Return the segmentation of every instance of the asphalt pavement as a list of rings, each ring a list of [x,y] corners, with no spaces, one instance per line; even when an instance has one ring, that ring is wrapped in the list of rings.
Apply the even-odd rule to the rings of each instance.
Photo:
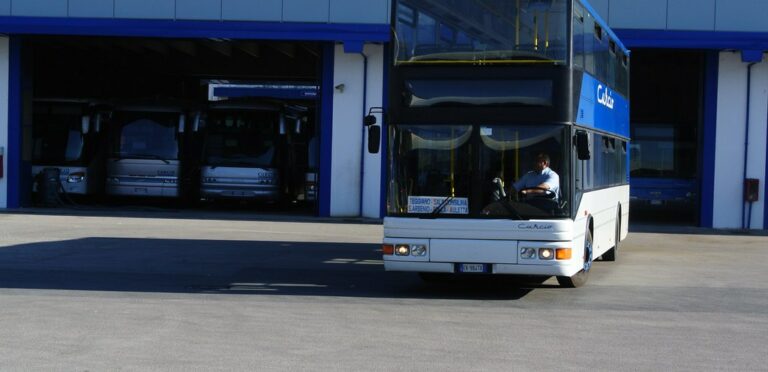
[[[578,289],[561,289],[552,278],[471,278],[438,283],[423,283],[414,273],[384,273],[379,250],[383,227],[375,222],[239,214],[138,211],[123,213],[53,213],[37,210],[0,215],[0,371],[58,370],[75,371],[131,370],[154,371],[223,370],[601,370],[767,370],[768,333],[768,236],[645,226],[634,230],[622,246],[618,262],[595,262],[588,285]]]

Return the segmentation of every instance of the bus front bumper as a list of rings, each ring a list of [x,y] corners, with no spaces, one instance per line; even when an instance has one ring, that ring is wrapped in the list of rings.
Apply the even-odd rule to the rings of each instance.
[[[228,198],[247,199],[271,201],[275,201],[280,199],[280,190],[278,185],[261,185],[239,184],[227,184],[203,183],[201,190],[202,197],[209,199]]]
[[[575,244],[571,241],[528,241],[506,240],[450,239],[384,238],[384,244],[389,246],[390,254],[386,252],[383,256],[385,270],[390,271],[430,272],[435,273],[468,273],[547,276],[572,276],[584,268],[584,251],[581,244]]]
[[[561,265],[531,265],[509,264],[489,264],[490,271],[485,274],[502,275],[520,275],[543,276],[572,276],[579,272],[583,268],[583,264],[577,263],[570,263]],[[452,273],[456,274],[460,273],[457,269],[458,263],[430,262],[398,261],[392,261],[385,258],[384,265],[386,271],[446,273]]]

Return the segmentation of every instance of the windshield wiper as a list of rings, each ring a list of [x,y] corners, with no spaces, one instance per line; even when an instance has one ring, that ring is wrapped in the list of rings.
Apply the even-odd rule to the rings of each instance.
[[[455,199],[455,196],[450,196],[445,199],[432,211],[430,215],[431,217],[435,217],[440,214],[445,207],[454,199]]]
[[[162,157],[156,155],[146,154],[127,154],[125,155],[119,155],[118,159],[116,159],[116,161],[120,161],[126,159],[150,159],[163,161],[166,164],[170,164],[169,160]]]

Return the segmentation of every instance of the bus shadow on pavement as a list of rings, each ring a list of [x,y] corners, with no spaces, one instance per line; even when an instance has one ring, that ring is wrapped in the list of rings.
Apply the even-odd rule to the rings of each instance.
[[[0,289],[35,289],[97,291],[302,296],[326,296],[376,298],[409,298],[511,300],[521,299],[536,288],[545,288],[544,279],[498,278],[472,277],[425,283],[415,273],[393,273],[384,271],[379,244],[297,242],[154,239],[93,237],[71,240],[20,244],[0,248]]]

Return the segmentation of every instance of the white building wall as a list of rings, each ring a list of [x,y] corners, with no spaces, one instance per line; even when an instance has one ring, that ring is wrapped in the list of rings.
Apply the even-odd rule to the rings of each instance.
[[[714,217],[713,224],[715,228],[742,228],[742,211],[744,211],[744,222],[748,220],[749,205],[743,202],[744,173],[744,147],[746,142],[747,87],[748,64],[742,61],[740,52],[722,52],[720,58],[718,93],[716,148],[704,151],[716,151],[714,197]],[[768,60],[764,57],[763,61],[752,68],[752,82],[750,96],[749,134],[746,178],[756,178],[760,180],[761,190],[760,200],[752,205],[751,222],[749,228],[762,229],[766,195],[762,193],[766,180],[766,137],[768,128]]]
[[[375,154],[368,153],[367,133],[366,132],[364,147],[364,162],[363,203],[363,217],[376,218],[380,217],[381,211],[381,194],[382,157],[382,150]],[[368,59],[368,77],[366,110],[370,110],[371,107],[383,107],[384,82],[384,54],[385,48],[381,45],[366,45],[364,52]],[[378,125],[382,124],[383,118],[381,114],[376,114]],[[383,139],[380,148],[384,145]],[[382,139],[384,135],[382,132]]]
[[[8,166],[7,162],[8,156],[8,116],[9,112],[8,108],[9,96],[9,59],[10,55],[9,42],[9,38],[5,37],[0,37],[0,149],[3,155],[3,167],[4,173],[2,178],[0,178],[0,208],[6,208],[8,204],[8,189],[7,174]]]
[[[343,45],[337,45],[335,50],[334,77],[333,124],[330,215],[336,217],[353,216],[380,217],[381,169],[381,154],[368,154],[366,140],[367,134],[363,125],[363,119],[370,107],[382,107],[383,91],[383,47],[379,45],[365,45],[364,52],[368,59],[366,109],[363,108],[364,96],[364,56],[358,53],[345,53]]]

